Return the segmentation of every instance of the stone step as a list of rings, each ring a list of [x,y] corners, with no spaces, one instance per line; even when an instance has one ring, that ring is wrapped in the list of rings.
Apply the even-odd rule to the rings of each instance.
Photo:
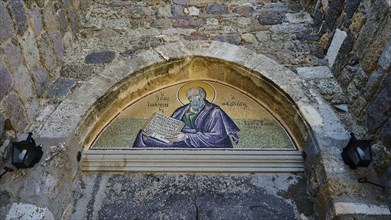
[[[304,163],[301,151],[287,150],[177,150],[170,149],[158,150],[154,149],[142,150],[138,149],[136,150],[88,150],[83,153],[82,162],[82,168],[83,172],[149,172],[182,173],[298,173],[304,171]]]

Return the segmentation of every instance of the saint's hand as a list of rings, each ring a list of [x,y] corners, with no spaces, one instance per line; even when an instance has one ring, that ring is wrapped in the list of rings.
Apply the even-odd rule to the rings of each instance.
[[[173,133],[170,138],[170,141],[174,142],[178,142],[183,141],[189,137],[184,133],[180,132],[175,132],[177,133]]]

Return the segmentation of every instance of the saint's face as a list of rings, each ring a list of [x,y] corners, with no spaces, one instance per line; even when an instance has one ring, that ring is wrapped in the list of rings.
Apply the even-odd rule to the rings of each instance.
[[[200,110],[204,105],[204,100],[199,91],[195,89],[193,91],[192,89],[187,92],[187,98],[189,99],[191,108],[195,110]]]

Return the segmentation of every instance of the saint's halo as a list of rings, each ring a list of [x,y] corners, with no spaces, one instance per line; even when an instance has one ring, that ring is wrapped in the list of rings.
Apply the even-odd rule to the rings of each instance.
[[[193,87],[202,87],[206,92],[206,100],[207,100],[212,103],[215,100],[216,94],[214,87],[208,83],[203,81],[193,81],[186,83],[179,88],[177,94],[177,98],[179,102],[183,105],[185,105],[189,103],[189,100],[187,99],[186,92],[189,89]]]

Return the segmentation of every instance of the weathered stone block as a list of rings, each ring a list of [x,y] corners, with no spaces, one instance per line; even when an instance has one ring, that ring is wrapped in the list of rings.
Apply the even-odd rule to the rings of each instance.
[[[59,29],[62,35],[63,36],[68,30],[68,23],[66,15],[63,9],[61,9],[57,11],[56,20],[58,21]]]
[[[78,33],[80,24],[79,23],[79,16],[74,10],[70,9],[68,11],[69,17],[68,15],[69,21],[69,22],[71,29],[73,33]]]
[[[67,78],[71,78],[79,80],[84,80],[93,75],[94,71],[92,67],[93,66],[86,65],[82,66],[74,64],[68,64],[70,65],[65,65],[61,68],[60,72],[60,76]],[[122,54],[126,56],[126,53],[122,53]]]
[[[4,99],[3,101],[4,113],[10,120],[11,124],[18,132],[22,132],[27,125],[28,121],[25,115],[25,110],[17,95],[13,92],[10,92]]]
[[[85,61],[85,63],[90,64],[98,64],[111,63],[115,58],[115,52],[113,51],[98,51],[100,52],[95,52],[90,54],[86,56]]]
[[[365,22],[365,18],[363,13],[362,12],[358,12],[354,14],[352,20],[351,18],[351,23],[350,28],[355,35],[357,36],[361,30]]]
[[[53,70],[56,64],[56,57],[53,50],[51,40],[48,34],[46,33],[44,33],[38,41],[38,46],[41,58],[41,60],[46,68],[46,69],[51,70]]]
[[[378,61],[384,49],[387,45],[391,38],[391,21],[387,20],[391,18],[391,13],[388,19],[385,19],[382,26],[382,30],[378,35],[376,39],[367,49],[363,57],[362,62],[362,66],[364,70],[368,73],[369,73],[377,69],[378,65]]]
[[[236,45],[239,45],[241,41],[241,38],[239,34],[237,33],[232,33],[230,34],[223,34],[219,36],[217,36],[211,39],[215,41],[225,42]]]
[[[354,44],[354,37],[351,32],[349,32],[343,42],[333,63],[332,68],[333,72],[336,77],[340,77],[339,76],[351,57],[351,52],[353,48]]]
[[[76,81],[71,79],[60,77],[51,85],[47,93],[48,97],[65,97],[75,85],[76,83]]]
[[[1,43],[7,40],[13,36],[15,32],[13,25],[13,23],[9,14],[8,13],[6,6],[2,0],[0,3],[0,43]]]
[[[367,103],[367,101],[364,97],[360,96],[359,96],[353,100],[352,101],[351,105],[350,112],[357,117],[361,117],[363,112],[365,111],[365,107]]]
[[[329,68],[326,66],[315,66],[313,67],[298,67],[296,68],[298,75],[299,75],[306,79],[322,79],[333,78],[333,75]]]
[[[65,33],[63,37],[63,43],[65,50],[65,51],[71,47],[72,44],[73,46],[74,39],[72,33],[68,31],[68,32]]]
[[[166,4],[168,5],[161,6],[160,5],[158,9],[157,10],[157,18],[168,18],[172,17],[171,10],[171,9],[170,5]]]
[[[346,98],[342,95],[343,93],[342,89],[335,79],[333,78],[324,78],[322,79],[317,79],[310,82],[310,84],[317,88],[321,95],[327,100],[333,104],[336,103],[342,103],[346,102]]]
[[[33,89],[33,83],[30,75],[28,70],[27,69],[24,65],[20,65],[17,69],[12,75],[13,85],[14,90],[17,92],[22,102],[27,102],[30,98],[35,96],[35,93]]]
[[[288,13],[285,15],[289,23],[312,23],[313,20],[308,12],[301,12],[299,13]]]
[[[115,1],[113,2],[112,3],[111,1],[110,6],[115,7],[126,7],[131,5],[131,2],[125,2]]]
[[[215,18],[208,18],[207,17],[206,22],[207,27],[211,28],[212,27],[213,29],[213,26],[218,26],[219,24],[219,20]]]
[[[352,19],[353,15],[356,11],[361,2],[361,0],[347,0],[344,8],[344,12],[346,17],[350,19],[351,17]]]
[[[24,3],[20,0],[13,0],[9,2],[11,12],[16,24],[17,33],[22,36],[27,29],[28,27],[28,23],[26,13],[23,4]]]
[[[391,149],[391,117],[390,117],[387,124],[384,129],[383,132],[382,136],[381,134],[381,139],[384,145],[385,146],[389,149]]]
[[[22,48],[26,64],[29,68],[32,68],[39,63],[39,58],[40,60],[39,53],[39,52],[33,32],[27,31],[24,38],[20,41],[20,44]]]
[[[385,220],[390,218],[390,211],[387,205],[377,205],[370,202],[347,202],[334,202],[332,210],[335,210],[332,216],[328,216],[327,219],[349,219],[353,216],[353,219]]]
[[[170,28],[168,29],[162,30],[162,34],[165,35],[189,35],[197,31],[194,29],[188,29],[174,28]]]
[[[154,20],[154,21],[151,25],[151,27],[162,29],[167,29],[171,27],[172,26],[171,21],[171,19],[165,18],[161,18],[163,19],[158,19]]]
[[[195,27],[201,27],[205,25],[206,23],[206,21],[201,19],[197,19],[191,18],[189,19],[178,19],[174,21],[173,22],[173,27],[178,28]]]
[[[128,20],[130,19],[114,19],[110,20],[103,20],[102,24],[104,30],[105,29],[112,29],[118,31],[125,32],[128,30],[129,30],[132,25],[132,23]],[[102,21],[98,19],[97,22]]]
[[[329,66],[331,67],[333,66],[339,52],[343,43],[347,36],[347,33],[338,29],[336,29],[333,39],[329,48],[326,56],[329,62]]]
[[[320,31],[320,30],[322,26],[324,15],[323,14],[319,8],[318,7],[314,13],[314,28],[316,32]],[[323,30],[322,32],[318,32],[321,34],[325,33],[324,32]]]
[[[369,99],[372,98],[379,89],[382,79],[385,73],[381,70],[380,69],[376,71],[375,71],[372,73],[371,74],[365,88],[364,92],[364,96],[367,100],[371,100]]]
[[[182,5],[188,5],[190,2],[190,0],[173,0],[174,5],[175,4]]]
[[[391,40],[390,40],[387,45],[384,49],[382,55],[381,55],[379,60],[379,64],[382,68],[382,69],[386,71],[390,71],[391,69]]]
[[[252,6],[251,6],[243,5],[245,6],[241,6],[234,8],[232,12],[235,13],[239,14],[240,16],[249,17],[250,17],[255,10]]]
[[[184,7],[182,6],[177,5],[173,5],[171,8],[171,13],[173,17],[181,17],[185,16],[184,11]]]
[[[36,206],[32,204],[18,203],[18,204],[14,202],[9,211],[6,218],[7,220],[20,218],[21,219],[42,219],[53,220],[55,219],[53,215],[48,208],[41,208]]]
[[[265,4],[264,7],[262,7],[260,11],[263,12],[267,12],[278,13],[285,12],[289,10],[292,10],[294,6],[293,2],[290,3],[286,2],[270,2],[272,3]]]
[[[375,37],[377,32],[377,30],[380,24],[379,19],[385,18],[388,11],[389,6],[387,2],[389,0],[376,0],[372,7],[370,15],[368,19],[365,23],[361,30],[354,47],[357,57],[361,58],[364,54],[369,45]]]
[[[9,72],[6,67],[3,63],[1,59],[0,60],[0,102],[6,94],[11,90],[12,86],[12,80]]]
[[[256,33],[256,36],[259,42],[266,42],[270,40],[270,32],[266,31],[260,31]]]
[[[3,134],[4,130],[4,123],[5,119],[4,115],[0,112],[0,140],[1,142],[1,138]]]
[[[39,101],[37,97],[33,97],[24,104],[25,106],[27,117],[30,121],[33,121],[38,115],[40,108],[39,108],[40,106]]]
[[[326,15],[325,20],[326,23],[329,28],[329,30],[335,30],[335,28],[337,24],[338,18],[342,12],[343,8],[344,0],[333,0],[329,6],[329,8]]]
[[[28,13],[32,23],[35,36],[39,36],[41,32],[43,27],[42,24],[42,20],[41,13],[39,8],[32,8]]]
[[[147,4],[150,5],[157,5],[161,3],[161,0],[147,0]]]
[[[258,22],[262,25],[271,25],[282,24],[285,19],[285,15],[275,13],[277,14],[268,14],[260,15],[258,18]]]
[[[257,42],[257,38],[253,35],[255,34],[249,33],[244,33],[246,34],[242,34],[241,37],[243,40],[244,41],[250,43],[255,43]]]
[[[270,31],[276,33],[291,33],[306,32],[307,28],[302,24],[279,24],[271,26]]]
[[[57,60],[62,60],[64,56],[64,46],[61,34],[58,30],[52,37],[53,47],[53,49],[57,58]]]
[[[206,7],[206,13],[209,14],[216,14],[220,15],[223,14],[227,14],[228,12],[228,7],[227,5],[217,4],[211,4]]]
[[[305,10],[302,3],[298,2],[294,1],[296,2],[289,2],[288,5],[289,9],[286,11],[291,12],[297,13],[299,12],[303,12]]]
[[[97,31],[102,30],[102,20],[97,19],[93,18],[89,19],[86,23],[84,23],[83,27],[88,29]]]
[[[355,99],[362,94],[362,91],[365,87],[367,80],[368,82],[368,77],[366,73],[361,69],[360,70],[356,72],[353,76],[353,78],[349,83],[346,89],[348,98],[350,102],[353,102],[354,100]]]
[[[187,40],[193,41],[196,40],[205,40],[209,38],[205,35],[197,33],[194,34],[188,35],[189,36],[184,36],[184,39]]]
[[[20,48],[16,46],[12,43],[9,43],[3,47],[3,50],[6,51],[6,55],[5,58],[8,64],[11,71],[14,72],[18,70],[18,67],[22,65],[23,59],[23,57]]]
[[[193,7],[188,8],[188,15],[193,16],[198,16],[200,15],[200,11],[197,7],[191,6]]]
[[[389,112],[391,112],[391,87],[388,85],[391,85],[391,75],[388,75],[384,81],[381,89],[377,96],[368,107],[367,114],[367,118],[368,128],[369,132],[374,133],[380,128],[388,121],[389,117]]]
[[[321,37],[317,34],[296,34],[296,38],[299,40],[304,41],[318,41],[320,38]]]
[[[49,76],[46,70],[40,67],[35,67],[32,72],[35,87],[38,97],[42,97],[44,93],[48,87],[49,81]]]
[[[350,66],[346,66],[343,70],[338,78],[339,83],[344,87],[348,87],[347,86],[353,78],[355,74],[356,74],[359,69],[356,65],[355,67]]]
[[[52,4],[49,4],[45,6],[43,10],[44,20],[45,30],[50,34],[48,35],[53,35],[57,32],[58,28],[55,16],[53,11]]]

